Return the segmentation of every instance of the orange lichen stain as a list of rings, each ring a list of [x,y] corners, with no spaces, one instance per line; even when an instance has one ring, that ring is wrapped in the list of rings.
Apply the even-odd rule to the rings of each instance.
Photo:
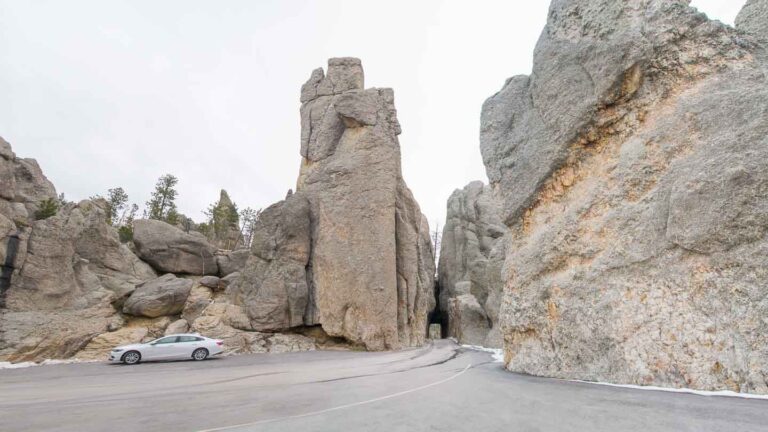
[[[551,300],[548,300],[547,305],[547,309],[549,321],[553,323],[558,321],[560,316],[558,308],[555,302]]]

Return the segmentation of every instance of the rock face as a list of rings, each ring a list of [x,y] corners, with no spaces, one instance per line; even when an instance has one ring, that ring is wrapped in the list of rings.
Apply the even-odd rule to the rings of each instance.
[[[278,330],[304,325],[309,303],[309,282],[306,271],[309,262],[311,245],[310,218],[309,202],[300,194],[294,194],[286,200],[275,204],[262,211],[255,227],[252,243],[252,254],[233,291],[236,297],[236,303],[244,305],[245,311],[251,320],[251,326],[256,330]]]
[[[768,272],[766,268],[768,215],[768,90],[764,49],[734,30],[699,14],[684,1],[658,0],[555,0],[536,48],[532,75],[512,78],[482,106],[481,148],[492,187],[502,200],[502,218],[510,229],[505,267],[506,285],[500,318],[508,370],[563,378],[768,393],[768,288]],[[766,27],[763,1],[752,1],[739,17],[739,28],[758,32]]]
[[[218,268],[215,255],[216,248],[210,244],[202,234],[195,232],[188,233],[178,228],[159,220],[136,220],[134,224],[134,242],[139,257],[150,264],[157,270],[161,272],[196,275],[218,275]]]
[[[765,43],[768,39],[768,0],[748,0],[738,15],[735,22],[737,29],[751,34],[760,39]]]
[[[452,194],[448,202],[446,223],[443,230],[439,267],[440,309],[447,322],[448,336],[455,337],[462,343],[498,348],[502,343],[498,325],[498,316],[503,285],[502,271],[505,255],[507,227],[502,223],[500,207],[490,187],[480,182],[473,182]]]
[[[237,304],[242,304],[253,327],[262,330],[320,324],[327,335],[344,338],[373,350],[389,349],[422,344],[425,339],[428,312],[434,307],[433,291],[434,265],[428,226],[401,175],[398,136],[400,130],[391,89],[364,89],[363,71],[358,58],[329,59],[327,75],[320,69],[315,70],[301,92],[301,145],[302,165],[296,193],[261,213],[250,258],[239,280],[231,290]]]
[[[240,249],[233,251],[228,251],[217,255],[216,258],[220,276],[225,277],[233,273],[240,272],[245,266],[246,261],[250,256],[250,251],[247,249]]]
[[[154,271],[140,260],[124,245],[120,243],[116,231],[107,224],[103,201],[98,200],[62,205],[54,214],[40,219],[36,214],[44,200],[56,200],[56,192],[34,160],[16,158],[7,142],[0,140],[0,178],[3,183],[0,205],[0,258],[3,264],[0,315],[0,360],[18,361],[68,357],[80,350],[95,336],[121,323],[113,304],[118,304],[141,282],[156,277]]]

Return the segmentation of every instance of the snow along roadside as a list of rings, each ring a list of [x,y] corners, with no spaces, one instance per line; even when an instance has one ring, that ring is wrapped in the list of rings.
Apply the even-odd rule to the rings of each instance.
[[[626,384],[616,384],[612,383],[578,380],[559,379],[557,380],[621,388],[640,390],[692,394],[702,396],[734,397],[738,398],[751,399],[768,400],[768,395],[761,394],[741,393],[728,390],[710,391],[698,390],[687,388],[676,388],[652,386],[646,386]],[[503,363],[504,359],[503,353],[501,349],[495,349],[472,345],[461,345],[462,348],[491,353],[494,361]]]
[[[88,360],[68,359],[47,359],[38,363],[29,361],[25,362],[13,363],[4,361],[0,363],[0,370],[5,369],[12,369],[32,367],[39,366],[44,366],[62,364],[67,364],[89,362],[93,362]]]
[[[560,380],[566,381],[590,384],[613,387],[626,388],[630,389],[655,391],[692,394],[702,396],[734,397],[748,399],[755,399],[768,400],[768,395],[761,394],[741,393],[728,390],[711,391],[699,390],[687,388],[678,388],[651,386],[646,386],[626,384],[619,384],[579,380]]]
[[[498,363],[503,363],[504,357],[502,349],[498,349],[488,348],[480,346],[474,345],[461,345],[462,348],[478,351],[484,352],[491,353],[494,361]]]

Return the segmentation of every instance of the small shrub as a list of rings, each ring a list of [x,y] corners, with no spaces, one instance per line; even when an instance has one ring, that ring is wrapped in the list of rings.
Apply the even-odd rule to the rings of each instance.
[[[48,198],[40,202],[38,210],[35,213],[35,220],[43,220],[53,216],[58,212],[60,206],[58,200],[54,198]]]
[[[133,229],[131,226],[125,225],[120,227],[119,226],[118,232],[119,238],[122,244],[123,243],[127,243],[133,240]]]

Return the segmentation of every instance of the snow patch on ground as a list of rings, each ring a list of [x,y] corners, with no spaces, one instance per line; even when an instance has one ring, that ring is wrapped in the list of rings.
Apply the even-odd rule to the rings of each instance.
[[[613,387],[625,388],[641,390],[646,390],[679,393],[684,393],[705,396],[735,397],[749,399],[757,399],[768,400],[768,395],[744,393],[740,393],[726,390],[716,391],[708,391],[685,388],[675,388],[651,386],[646,386],[626,384],[619,384],[609,383],[578,380],[565,380],[567,381],[591,384]]]
[[[21,362],[17,363],[5,362],[0,362],[0,369],[11,369],[24,368],[38,366],[42,366],[62,364],[80,363],[85,361],[75,359],[47,359],[39,363],[35,362]]]
[[[494,361],[498,363],[503,363],[504,357],[502,349],[487,348],[485,347],[473,345],[461,345],[462,349],[463,348],[490,353],[491,353]]]
[[[639,390],[658,391],[667,392],[692,394],[702,396],[736,397],[738,398],[768,400],[768,395],[759,394],[741,393],[727,390],[713,391],[708,391],[685,388],[675,388],[651,386],[646,386],[626,384],[619,384],[579,380],[563,380],[566,381],[575,382],[598,385],[613,387],[625,388]],[[495,362],[503,363],[504,357],[502,349],[496,349],[473,345],[461,345],[462,348],[491,353]]]

